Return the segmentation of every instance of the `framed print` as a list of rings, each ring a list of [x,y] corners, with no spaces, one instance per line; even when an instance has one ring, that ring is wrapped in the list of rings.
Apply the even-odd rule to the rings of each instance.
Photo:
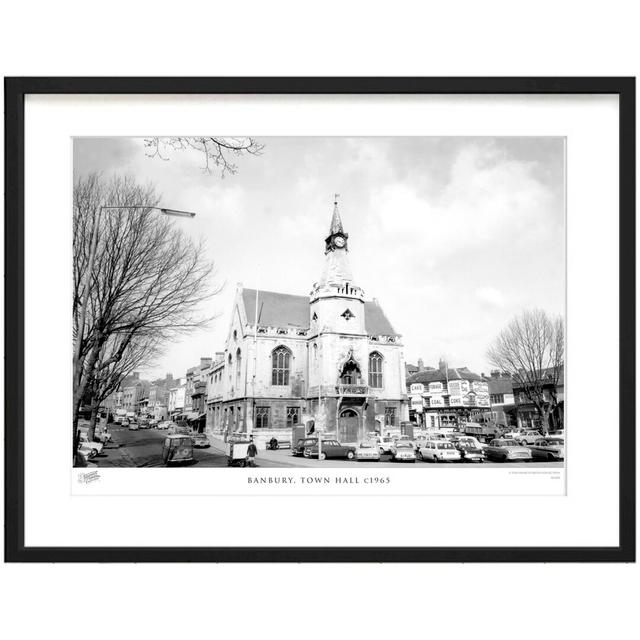
[[[6,172],[6,558],[10,561],[554,562],[635,560],[635,84],[634,78],[11,78],[5,80]]]

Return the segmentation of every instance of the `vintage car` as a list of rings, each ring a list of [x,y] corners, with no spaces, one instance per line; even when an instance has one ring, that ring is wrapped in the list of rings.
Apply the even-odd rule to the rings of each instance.
[[[492,440],[484,450],[485,455],[487,459],[505,462],[506,461],[519,460],[525,461],[533,459],[531,452],[527,447],[520,445],[515,439],[502,438]]]
[[[386,454],[391,453],[391,449],[395,441],[390,437],[383,436],[385,437],[378,437],[377,440],[379,450],[381,454]]]
[[[128,423],[128,429],[131,430],[139,430],[139,426],[137,422],[133,421],[132,421]]]
[[[356,451],[357,460],[379,461],[381,457],[381,453],[379,448],[377,442],[371,440],[367,441],[364,441],[360,443]]]
[[[86,435],[81,433],[79,439],[79,443],[78,450],[87,458],[91,459],[95,457],[101,453],[103,449],[103,444],[99,442],[95,441],[89,441]]]
[[[303,456],[305,449],[314,445],[317,444],[317,438],[300,438],[297,442],[292,448],[292,456]]]
[[[564,460],[564,438],[555,436],[549,436],[546,438],[538,438],[533,444],[528,447],[532,453],[532,457],[537,459],[552,460]]]
[[[356,447],[349,445],[342,445],[336,440],[326,439],[321,441],[321,449],[319,452],[318,441],[316,437],[313,444],[305,445],[303,456],[309,458],[317,457],[321,460],[329,458],[346,458],[350,460],[354,459],[356,455]]]
[[[191,437],[177,434],[166,436],[163,442],[162,460],[167,466],[171,463],[185,462],[189,462],[193,461],[193,446]]]
[[[444,432],[438,431],[428,431],[426,435],[426,439],[432,441],[434,440],[439,441],[449,441],[451,437],[451,433]]]
[[[464,461],[477,462],[482,462],[485,460],[484,449],[475,437],[465,436],[461,436],[454,441],[453,443],[455,447],[460,453],[461,457]]]
[[[541,433],[535,430],[524,430],[517,436],[514,439],[521,444],[526,446],[532,444],[536,440],[542,437]]]
[[[207,448],[211,446],[211,445],[205,433],[197,433],[192,436],[193,446],[197,448]]]
[[[413,442],[400,440],[395,442],[391,450],[391,461],[406,461],[415,463],[416,457]]]
[[[425,461],[429,460],[435,462],[461,461],[461,454],[451,441],[428,440],[418,451],[418,457]]]

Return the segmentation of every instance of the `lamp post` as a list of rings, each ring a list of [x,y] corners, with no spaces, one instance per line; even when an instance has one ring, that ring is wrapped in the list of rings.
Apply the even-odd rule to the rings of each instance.
[[[83,279],[83,288],[80,319],[77,331],[73,360],[74,370],[74,393],[74,427],[76,423],[75,418],[78,405],[80,401],[78,385],[80,379],[75,377],[80,375],[79,369],[79,362],[82,340],[84,333],[91,280],[93,271],[97,246],[99,227],[103,211],[128,209],[133,210],[142,209],[159,211],[162,215],[193,218],[196,214],[192,212],[173,209],[163,207],[142,205],[126,205],[120,206],[112,205],[99,207],[97,216],[94,220],[92,229],[89,255],[87,267]],[[74,443],[74,454],[78,444]]]

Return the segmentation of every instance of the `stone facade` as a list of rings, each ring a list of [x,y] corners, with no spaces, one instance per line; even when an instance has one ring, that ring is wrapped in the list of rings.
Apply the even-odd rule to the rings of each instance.
[[[353,284],[348,259],[347,235],[343,230],[336,204],[329,235],[325,240],[325,267],[320,281],[314,285],[309,297],[248,289],[238,286],[224,352],[219,354],[207,374],[207,431],[251,434],[261,440],[273,437],[291,439],[293,425],[306,425],[307,431],[312,427],[344,442],[357,442],[370,432],[399,427],[400,421],[408,420],[405,369],[400,338],[387,319],[376,300],[368,301],[360,288]]]

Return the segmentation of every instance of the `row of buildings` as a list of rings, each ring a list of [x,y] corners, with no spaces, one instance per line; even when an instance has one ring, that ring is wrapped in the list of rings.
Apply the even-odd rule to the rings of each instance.
[[[349,234],[345,231],[335,202],[328,235],[324,239],[325,264],[322,274],[306,296],[251,289],[238,285],[224,348],[212,357],[204,357],[181,378],[167,378],[146,383],[136,378],[121,389],[124,409],[145,412],[155,417],[189,421],[197,430],[215,433],[251,432],[266,438],[289,438],[291,426],[302,424],[345,442],[357,441],[373,431],[382,432],[398,429],[403,421],[411,421],[436,429],[464,419],[489,420],[506,425],[518,423],[525,427],[535,419],[522,408],[512,411],[517,405],[511,380],[495,371],[489,377],[469,371],[466,367],[451,368],[441,360],[437,368],[404,364],[402,336],[394,329],[376,298],[368,299],[353,278],[348,258]]]

